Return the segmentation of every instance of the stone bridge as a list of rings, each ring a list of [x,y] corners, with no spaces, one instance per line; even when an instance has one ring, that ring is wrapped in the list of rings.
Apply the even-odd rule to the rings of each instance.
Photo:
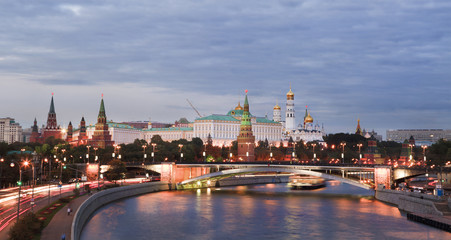
[[[394,169],[390,166],[371,165],[365,166],[358,166],[348,165],[344,166],[330,165],[323,166],[319,165],[274,164],[262,163],[209,163],[187,164],[179,164],[172,162],[153,164],[146,165],[138,164],[128,164],[126,168],[133,169],[139,168],[161,173],[161,181],[166,181],[181,188],[192,187],[204,187],[213,186],[216,181],[233,176],[258,173],[290,173],[315,176],[339,181],[367,189],[383,184],[386,188],[390,188],[391,185],[412,177],[418,176],[426,173],[426,169],[399,168]],[[109,167],[108,165],[101,165],[101,172],[107,171]]]

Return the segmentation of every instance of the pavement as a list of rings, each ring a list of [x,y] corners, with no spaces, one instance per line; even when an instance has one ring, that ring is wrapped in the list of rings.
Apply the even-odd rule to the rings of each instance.
[[[86,194],[82,196],[75,199],[70,202],[56,213],[50,222],[47,226],[42,232],[41,236],[41,240],[57,240],[61,238],[64,233],[66,236],[65,240],[69,240],[71,236],[71,229],[72,223],[75,213],[79,207],[79,206],[90,196]],[[67,213],[67,209],[69,207],[73,210],[69,216]]]

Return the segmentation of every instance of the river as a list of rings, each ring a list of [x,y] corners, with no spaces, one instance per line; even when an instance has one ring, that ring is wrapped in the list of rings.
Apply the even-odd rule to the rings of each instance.
[[[219,188],[151,193],[118,201],[105,206],[96,211],[83,230],[81,240],[99,239],[116,239],[121,240],[152,239],[343,239],[451,239],[451,234],[425,225],[410,221],[395,207],[380,202],[372,198],[373,192],[337,182],[331,181],[326,188],[312,191],[291,190],[284,184],[270,184]]]

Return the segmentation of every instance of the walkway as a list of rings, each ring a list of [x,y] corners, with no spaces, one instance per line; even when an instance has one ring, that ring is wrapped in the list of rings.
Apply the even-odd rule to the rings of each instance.
[[[87,194],[77,198],[69,203],[55,214],[48,226],[43,230],[41,236],[41,240],[54,240],[61,239],[62,234],[66,234],[66,240],[70,240],[71,232],[72,221],[76,211],[79,207],[89,196]],[[67,209],[68,205],[72,209],[72,213],[68,216],[67,213]]]

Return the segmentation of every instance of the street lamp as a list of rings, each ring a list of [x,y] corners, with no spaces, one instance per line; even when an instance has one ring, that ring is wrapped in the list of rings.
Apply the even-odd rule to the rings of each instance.
[[[361,152],[361,148],[363,145],[364,144],[360,143],[356,145],[359,147],[359,166],[361,164],[361,160],[362,156]]]
[[[91,146],[89,145],[85,146],[87,147],[87,151],[86,158],[89,165],[89,155],[90,157],[89,152]]]
[[[293,149],[291,161],[291,164],[293,160],[296,156],[296,152],[295,154],[296,148],[296,144],[298,143],[294,142],[293,143]]]
[[[425,145],[420,146],[422,147],[423,151],[423,155],[424,163],[422,164],[426,165],[426,157],[425,152],[427,148],[427,146]]]
[[[249,145],[252,144],[248,142],[246,143],[248,147],[247,148],[246,157],[247,155],[247,162],[249,162]]]
[[[409,144],[410,150],[409,162],[410,161],[414,160],[413,159],[413,147],[414,145],[413,144]]]
[[[180,164],[182,162],[183,154],[182,152],[183,144],[179,144],[178,146],[180,149]]]
[[[206,144],[204,144],[204,151],[203,152],[204,162],[206,162]]]
[[[344,152],[346,144],[346,142],[342,142],[341,141],[340,146],[342,146],[342,156],[341,154],[342,160],[342,164],[344,164]]]
[[[270,143],[270,159],[269,159],[272,164],[273,153],[272,152],[272,145],[274,144]]]
[[[143,161],[142,165],[146,164],[145,163],[145,159],[147,158],[147,154],[146,154],[145,150],[147,147],[148,146],[144,144],[143,146],[142,144],[143,152]]]
[[[316,143],[313,143],[311,144],[313,148],[313,161],[317,160],[316,159],[316,155],[315,150]]]
[[[152,162],[153,164],[155,161],[155,148],[157,144],[155,143],[153,143],[151,144],[153,148],[152,153],[152,159],[153,157]]]
[[[99,191],[100,187],[100,169],[101,165],[100,164],[100,159],[98,162],[98,183],[97,188]],[[98,149],[97,147],[92,148],[95,150],[95,161],[99,160],[98,159],[98,157],[96,153]]]
[[[3,167],[4,159],[2,158],[0,158],[0,190],[2,188],[2,184],[1,181],[2,177]]]
[[[17,216],[17,222],[19,221],[20,209],[21,194],[22,178],[22,167],[26,167],[30,164],[29,163],[28,161],[23,161],[22,165],[21,167],[21,163],[13,160],[10,165],[12,167],[16,166],[15,165],[14,163],[15,161],[18,165],[19,169],[19,181],[17,183],[19,187],[18,196]]]

